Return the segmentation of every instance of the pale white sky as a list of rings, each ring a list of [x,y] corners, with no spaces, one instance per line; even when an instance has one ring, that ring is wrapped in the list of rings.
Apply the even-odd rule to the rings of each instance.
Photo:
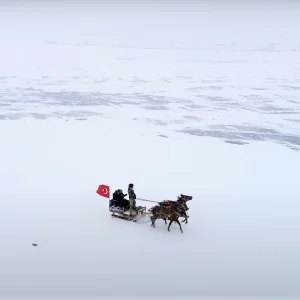
[[[75,4],[42,2],[18,2],[18,4],[6,3],[1,2],[0,22],[1,28],[0,39],[2,43],[12,41],[34,42],[59,41],[101,43],[112,41],[131,45],[139,34],[139,43],[150,43],[153,47],[158,45],[158,41],[163,45],[168,46],[175,44],[196,46],[200,43],[210,40],[223,43],[254,42],[258,43],[267,42],[284,42],[300,44],[300,38],[298,32],[300,3],[295,1],[270,2],[240,2],[216,1],[212,3],[191,1],[183,3],[177,1],[169,5],[155,2],[139,4],[132,2],[132,4],[118,1],[118,5],[110,5],[95,1],[85,2],[79,1]]]

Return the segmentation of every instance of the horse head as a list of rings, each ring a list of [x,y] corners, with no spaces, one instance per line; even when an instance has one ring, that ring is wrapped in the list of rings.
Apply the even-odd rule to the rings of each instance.
[[[178,196],[178,200],[182,200],[189,201],[193,199],[193,197],[188,195],[180,194],[182,195]]]

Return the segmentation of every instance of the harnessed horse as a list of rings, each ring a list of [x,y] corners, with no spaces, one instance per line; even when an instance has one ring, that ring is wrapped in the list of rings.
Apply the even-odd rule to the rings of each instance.
[[[164,206],[156,206],[149,209],[149,211],[152,215],[150,219],[151,219],[152,222],[151,227],[155,227],[155,221],[158,219],[162,219],[166,222],[164,223],[167,224],[167,219],[171,220],[169,221],[168,231],[170,231],[170,227],[173,222],[175,222],[180,225],[179,226],[182,233],[183,233],[180,222],[179,221],[179,217],[184,217],[186,218],[182,222],[188,223],[188,217],[189,217],[186,212],[187,211],[189,210],[187,204],[185,203],[193,198],[190,196],[182,195],[182,194],[178,197],[177,201],[170,201],[166,202],[170,205]]]

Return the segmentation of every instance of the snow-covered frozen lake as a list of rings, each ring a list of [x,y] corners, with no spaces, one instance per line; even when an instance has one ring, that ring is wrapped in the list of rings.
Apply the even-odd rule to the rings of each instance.
[[[110,7],[90,2],[73,4],[71,10],[65,2],[54,8],[47,4],[0,5],[0,47],[0,247],[0,296],[23,297],[163,297],[275,297],[300,296],[300,203],[300,34],[299,3],[290,1],[279,3],[209,4],[188,2],[170,7],[156,4]],[[154,200],[175,199],[181,193],[192,195],[189,224],[183,226],[184,235],[174,223],[169,233],[163,221],[157,221],[156,228],[150,228],[150,223],[136,224],[110,218],[108,201],[94,193],[100,183],[125,190],[130,182],[134,183],[138,197]]]

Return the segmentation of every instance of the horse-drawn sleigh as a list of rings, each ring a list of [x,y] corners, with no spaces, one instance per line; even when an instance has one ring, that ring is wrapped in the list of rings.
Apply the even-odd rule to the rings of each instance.
[[[112,217],[135,222],[140,223],[151,222],[151,227],[155,228],[155,224],[156,220],[161,219],[165,221],[165,225],[169,219],[168,231],[170,231],[170,227],[173,222],[175,222],[178,224],[181,231],[183,233],[181,223],[187,224],[189,216],[187,212],[189,209],[186,203],[194,198],[194,197],[182,194],[178,197],[176,201],[169,200],[165,200],[160,202],[137,198],[137,200],[143,201],[154,202],[158,204],[147,210],[146,206],[135,206],[133,209],[130,205],[129,200],[125,199],[121,189],[115,191],[113,198],[109,200],[109,210],[112,214],[111,215]],[[180,223],[179,218],[185,218]],[[109,198],[106,196],[102,195],[97,191],[100,195]]]

